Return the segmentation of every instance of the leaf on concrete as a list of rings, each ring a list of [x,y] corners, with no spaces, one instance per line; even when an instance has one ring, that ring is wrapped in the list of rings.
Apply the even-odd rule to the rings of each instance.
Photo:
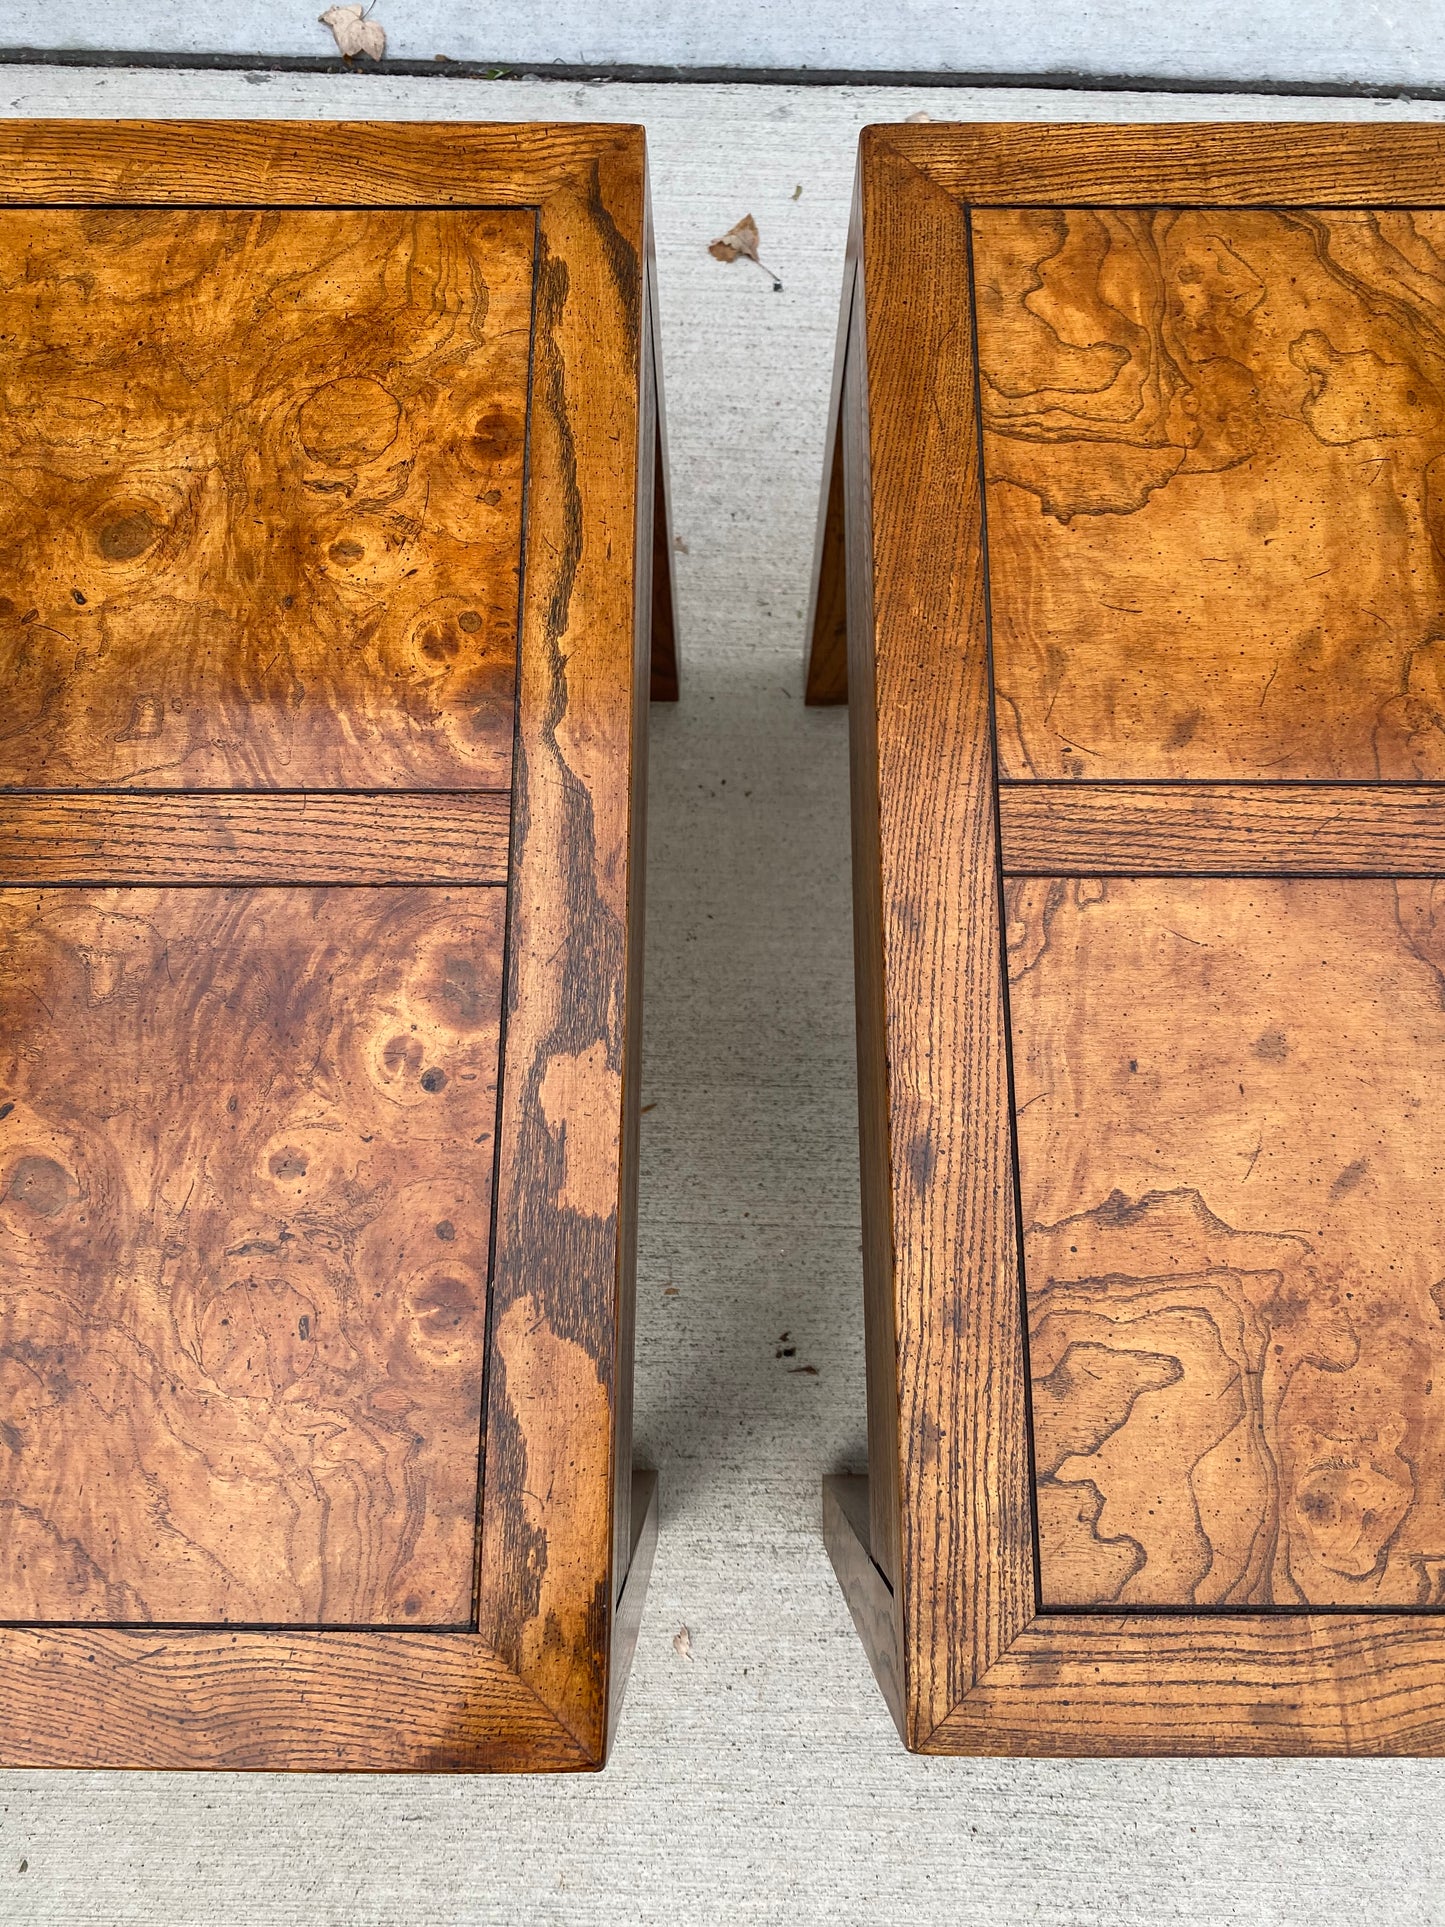
[[[673,1647],[678,1656],[689,1660],[692,1658],[691,1639],[689,1630],[685,1624],[673,1638]]]
[[[759,231],[754,217],[747,213],[728,232],[711,243],[708,250],[714,258],[729,264],[741,257],[758,262]]]
[[[723,235],[709,244],[708,252],[717,260],[729,264],[741,258],[749,260],[760,268],[771,280],[775,292],[782,291],[782,284],[776,274],[762,263],[758,255],[759,232],[755,219],[748,213]]]
[[[328,27],[333,35],[339,52],[344,58],[364,54],[378,62],[384,57],[386,49],[386,35],[380,23],[366,17],[366,8],[361,4],[332,5],[319,18],[320,23]]]

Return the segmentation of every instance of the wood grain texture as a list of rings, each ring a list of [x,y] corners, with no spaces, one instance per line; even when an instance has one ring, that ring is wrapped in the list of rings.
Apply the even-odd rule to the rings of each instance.
[[[1043,1616],[1031,1623],[977,1689],[932,1732],[924,1750],[937,1754],[1130,1755],[1196,1756],[1325,1754],[1367,1756],[1445,1754],[1445,1654],[1438,1623],[1424,1616],[1286,1614],[1270,1616]]]
[[[967,205],[1134,206],[1150,202],[1186,207],[1247,206],[1439,207],[1445,136],[1441,126],[1403,121],[1368,124],[1306,123],[1003,124],[901,125],[865,129],[861,140],[865,161],[884,148]]]
[[[0,387],[0,675],[11,695],[0,731],[0,784],[15,786],[505,788],[510,762],[534,219],[525,213],[361,210],[92,209],[0,213],[0,334],[8,344]]]
[[[991,589],[1001,772],[1012,778],[1372,779],[1445,777],[1445,317],[1445,214],[1334,210],[980,209],[973,218],[984,407]]]
[[[473,233],[479,221],[531,236],[528,275],[537,264],[536,432],[526,473],[515,762],[507,766],[512,808],[503,1016],[506,1029],[495,1267],[486,1348],[482,1521],[462,1614],[485,1632],[129,1631],[0,1627],[0,1691],[11,1714],[4,1757],[17,1763],[468,1770],[600,1766],[620,1688],[612,1663],[623,1558],[644,1557],[649,1540],[621,1530],[630,1269],[628,1118],[634,1116],[645,728],[647,636],[653,513],[653,367],[642,358],[646,188],[640,129],[205,123],[0,126],[0,202],[165,207],[256,215],[267,238],[296,220],[331,222],[333,203],[382,209],[393,228]],[[495,821],[470,768],[427,831],[407,814],[425,800],[397,793],[409,777],[381,772],[352,797],[304,796],[324,825],[312,863],[370,875],[378,837],[411,821],[427,861],[464,861],[458,841],[472,812]],[[253,812],[227,776],[232,794],[164,798],[178,813],[147,818],[139,839],[158,856],[162,827],[183,867],[190,808],[210,812],[226,857],[249,859],[263,819],[294,839],[293,797],[269,796],[280,816]],[[99,798],[42,799],[97,842]],[[421,901],[428,890],[316,891],[317,898]],[[390,939],[397,968],[421,967],[404,920]],[[146,894],[198,904],[213,892],[194,889]],[[398,299],[435,292],[419,268]],[[501,891],[440,892],[485,898],[500,919]],[[475,1517],[476,1410],[468,1447]],[[625,1593],[634,1619],[643,1570]],[[529,356],[530,314],[514,349]]]
[[[865,316],[877,756],[878,846],[882,909],[881,979],[887,1018],[887,1088],[901,1485],[901,1596],[907,1666],[909,1734],[917,1745],[1008,1645],[1033,1610],[1019,1277],[1012,1189],[1012,1126],[1006,1046],[990,701],[966,223],[957,204],[881,147],[872,151],[863,177],[861,277]]]
[[[557,190],[545,206],[538,253],[529,499],[545,510],[528,518],[518,706],[512,883],[484,1495],[478,1629],[596,1759],[605,1754],[615,1534],[619,1305],[625,1294],[635,1167],[624,1157],[637,1081],[626,1074],[635,947],[641,943],[640,809],[646,766],[646,703],[634,694],[640,609],[646,611],[651,583],[637,581],[653,525],[637,521],[644,354],[644,177],[641,139],[600,156],[577,190]]]
[[[9,1627],[1,1633],[8,1718],[0,1729],[0,1766],[293,1771],[496,1772],[580,1770],[597,1765],[512,1670],[473,1635],[453,1633],[166,1632],[71,1628],[62,1631]]]
[[[642,151],[643,129],[620,123],[487,123],[306,120],[14,120],[0,123],[0,205],[204,205],[252,207],[522,207],[542,209],[555,193],[591,192],[596,170],[614,157]]]
[[[1445,1055],[1445,885],[1371,881],[1034,880],[1009,886],[1011,1001],[1044,1606],[1445,1606],[1445,1232],[1429,1207],[1445,1179],[1436,1091]]]
[[[0,892],[0,1377],[0,1618],[27,1621],[469,1624],[471,1611],[504,902],[497,890],[317,890]]]
[[[830,1551],[880,1678],[900,1677],[904,1739],[936,1753],[1431,1753],[1444,1751],[1441,1514],[1439,1151],[1434,1121],[1445,1000],[1435,819],[1433,452],[1436,265],[1430,244],[1445,138],[1433,128],[915,128],[867,130],[861,146],[868,464],[844,483],[867,557],[848,528],[850,633],[875,635],[876,662],[850,660],[850,706],[873,668],[879,771],[854,820],[877,810],[887,1074],[882,1105],[862,1078],[863,1133],[893,1206],[900,1448],[868,1481],[901,1479],[904,1530],[891,1612],[871,1519],[826,1497]],[[996,603],[1016,527],[971,463],[970,278],[939,204],[984,236],[1024,235],[1013,282],[979,258],[980,331],[1012,301],[1010,364],[984,402],[1035,466],[1031,514],[1171,449],[1179,462],[1127,517],[1079,499],[1033,595],[1029,646],[1046,659],[1058,604],[1091,582],[1092,557],[1172,490],[1250,485],[1210,526],[1241,540],[1265,486],[1254,454],[1270,436],[1280,517],[1317,498],[1291,537],[1301,554],[1323,528],[1354,572],[1327,611],[1345,625],[1383,544],[1384,626],[1415,637],[1382,673],[1378,645],[1319,652],[1316,682],[1297,672],[1295,765],[1265,766],[1259,708],[1228,681],[1260,625],[1246,597],[1214,630],[1219,672],[1189,729],[1157,692],[1131,709],[1124,653],[1104,747],[1178,782],[1096,782],[1097,771],[1003,761],[999,849],[949,830],[976,802],[967,670],[978,627],[957,621],[988,563]],[[957,1200],[982,1165],[1007,1201],[1015,1178],[978,1071],[991,979],[980,967],[990,917],[1006,923],[1013,975],[1007,991],[1028,1275],[1031,1399],[1017,1383],[1017,1313],[995,1280],[1003,1236]],[[1147,591],[1182,608],[1212,548],[1180,528],[1133,563]],[[1097,612],[1060,655],[1040,709],[1117,644]],[[1383,497],[1356,513],[1332,466],[1369,439]],[[889,842],[888,750],[912,775],[912,842]],[[1264,591],[1292,649],[1299,560]],[[949,1102],[919,1158],[911,1078]],[[975,1441],[969,1476],[924,1483],[961,1432]],[[1169,406],[1193,387],[1209,435],[1171,434]],[[1431,418],[1414,440],[1379,412],[1388,397]],[[1033,1583],[1031,1443],[1037,1456],[1042,1610]],[[1223,297],[1231,251],[1270,272]],[[1189,648],[1173,641],[1139,660],[1172,676]],[[1236,468],[1202,463],[1240,431]],[[988,1546],[993,1568],[940,1551]],[[1169,255],[1209,230],[1218,247]],[[860,1032],[873,990],[860,967]]]
[[[1445,785],[1054,783],[1001,783],[999,809],[1004,875],[1050,877],[1201,875],[1384,875],[1415,879],[1445,874]]]
[[[115,885],[178,883],[370,884],[392,882],[403,868],[418,883],[457,882],[507,884],[511,797],[504,793],[339,795],[305,794],[0,794],[0,884],[94,881]]]

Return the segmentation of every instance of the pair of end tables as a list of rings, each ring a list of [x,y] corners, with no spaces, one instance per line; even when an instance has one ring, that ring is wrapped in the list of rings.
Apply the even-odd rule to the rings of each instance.
[[[629,128],[9,123],[0,145],[0,1762],[18,1764],[473,1770],[599,1766],[615,1722],[655,1535],[652,1481],[630,1465],[646,713],[678,690],[643,135]],[[1445,135],[1426,126],[911,127],[864,134],[817,559],[808,698],[850,704],[870,1477],[827,1481],[824,1531],[850,1606],[906,1743],[930,1753],[1400,1753],[1445,1751],[1445,1134]]]

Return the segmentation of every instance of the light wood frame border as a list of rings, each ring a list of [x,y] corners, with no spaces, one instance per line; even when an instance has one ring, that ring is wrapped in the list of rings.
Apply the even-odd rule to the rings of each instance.
[[[850,701],[870,1478],[825,1481],[825,1536],[857,1625],[907,1746],[936,1754],[1427,1754],[1445,1752],[1445,1619],[1407,1613],[1040,1614],[1035,1590],[1019,1250],[1001,933],[999,799],[993,739],[968,211],[973,205],[1445,206],[1445,129],[1420,124],[874,127],[861,140],[810,618],[809,701]]]
[[[452,1633],[0,1628],[0,1765],[479,1771],[588,1769],[603,1764],[631,1655],[655,1537],[655,1478],[631,1470],[631,1378],[648,689],[677,694],[656,331],[644,134],[634,126],[283,122],[16,122],[0,123],[0,205],[523,206],[537,213],[536,277],[510,860],[510,912],[475,1631]],[[542,1109],[541,1080],[556,1060],[566,1065]]]

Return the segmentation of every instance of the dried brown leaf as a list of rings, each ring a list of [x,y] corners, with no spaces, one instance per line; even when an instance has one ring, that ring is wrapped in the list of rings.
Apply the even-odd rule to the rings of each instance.
[[[747,214],[722,236],[710,243],[708,251],[714,258],[729,264],[741,257],[758,262],[759,231],[754,216]]]
[[[680,1658],[692,1659],[691,1637],[688,1627],[684,1625],[675,1635],[672,1642],[674,1650]]]
[[[758,254],[759,232],[753,216],[748,213],[725,234],[709,244],[709,253],[718,260],[728,264],[742,258],[749,260],[768,276],[775,292],[782,291],[782,283],[773,271],[761,262]]]
[[[320,23],[328,27],[333,35],[339,52],[344,58],[364,54],[378,62],[385,56],[386,36],[380,22],[366,17],[366,8],[361,4],[332,5],[319,18]]]

